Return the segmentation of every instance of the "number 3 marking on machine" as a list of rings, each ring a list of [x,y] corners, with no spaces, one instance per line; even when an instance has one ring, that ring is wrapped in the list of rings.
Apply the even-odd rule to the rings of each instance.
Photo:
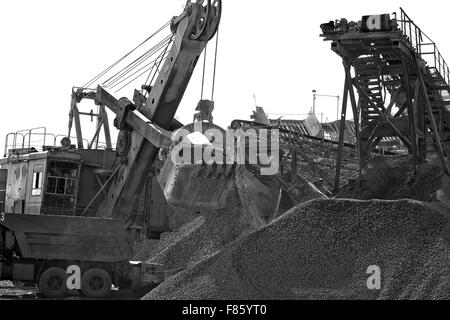
[[[3,222],[5,221],[5,213],[1,212],[0,215],[0,221]]]

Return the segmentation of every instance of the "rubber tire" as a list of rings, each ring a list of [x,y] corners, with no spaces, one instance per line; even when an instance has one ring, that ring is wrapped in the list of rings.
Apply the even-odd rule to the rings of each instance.
[[[109,274],[105,270],[98,268],[90,269],[83,274],[81,280],[81,287],[82,293],[88,297],[93,298],[103,298],[109,295],[112,285],[112,280]],[[102,282],[102,287],[98,288],[90,288],[90,281],[94,278],[99,278]]]
[[[43,272],[39,279],[38,287],[43,295],[48,298],[62,298],[68,295],[67,280],[68,276],[65,270],[57,267],[53,267],[48,269]],[[51,288],[48,283],[53,277],[59,278],[62,285],[58,288]]]

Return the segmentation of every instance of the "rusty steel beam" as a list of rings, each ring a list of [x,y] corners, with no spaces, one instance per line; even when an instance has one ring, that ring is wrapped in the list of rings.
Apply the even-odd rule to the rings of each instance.
[[[100,105],[100,113],[103,120],[103,125],[105,138],[106,146],[107,149],[110,150],[112,149],[112,145],[110,129],[108,115],[106,111],[106,109],[104,105]]]
[[[343,98],[342,104],[340,125],[339,128],[339,140],[337,156],[336,165],[336,172],[334,184],[333,192],[337,192],[339,188],[342,162],[343,149],[344,145],[344,138],[346,122],[346,117],[348,97],[348,82],[346,78],[345,80]]]
[[[403,76],[404,85],[407,99],[406,105],[407,103],[408,114],[409,126],[411,138],[411,150],[413,155],[414,169],[414,177],[417,172],[417,161],[418,163],[417,154],[417,144],[416,133],[415,118],[413,107],[411,99],[410,85],[408,69],[405,57],[402,57],[402,62],[404,78]]]
[[[424,110],[423,105],[422,103],[419,103],[420,95],[420,88],[419,79],[417,78],[415,82],[415,88],[413,106],[413,110],[417,110],[417,125],[420,132],[422,136],[417,138],[418,148],[418,154],[421,159],[426,159],[426,152],[425,129],[425,114]]]
[[[71,107],[69,119],[69,126],[68,137],[70,137],[71,133],[72,126],[73,120],[75,123],[75,127],[77,139],[77,145],[78,149],[83,149],[83,142],[81,124],[80,118],[80,114],[77,106],[77,102],[75,92],[72,93]]]
[[[171,138],[171,132],[164,129],[153,123],[147,122],[133,112],[128,112],[125,120],[128,125],[135,130],[153,145],[159,148],[166,148],[170,147],[172,143]],[[120,113],[122,107],[121,102],[117,99],[105,89],[99,85],[97,89],[97,94],[96,101],[106,106],[110,109],[116,114]]]
[[[421,69],[419,63],[416,58],[416,68],[420,85],[422,98],[424,102],[429,115],[433,133],[434,137],[436,141],[437,151],[439,155],[443,169],[448,176],[450,176],[450,172],[447,165],[445,157],[444,152],[440,139],[439,133],[436,124],[431,105],[427,95],[427,91],[426,88]]]
[[[103,125],[103,120],[102,118],[98,118],[97,121],[97,127],[93,137],[91,141],[88,146],[88,149],[92,149],[93,146],[96,141],[97,141],[97,147],[98,145],[98,141],[100,132]]]
[[[353,85],[357,88],[358,92],[367,99],[369,103],[376,111],[379,115],[379,116],[383,118],[386,123],[389,124],[401,140],[410,148],[411,148],[411,143],[408,138],[403,135],[403,134],[397,127],[387,116],[387,115],[382,112],[370,99],[370,98],[365,91],[360,88],[360,86],[354,83]]]
[[[353,83],[351,73],[351,62],[344,60],[343,62],[348,90],[352,107],[355,127],[356,145],[358,151],[359,165],[359,177],[362,178],[363,168],[364,170],[365,159],[362,154],[362,149],[360,132],[359,123],[359,115],[355,95],[353,88]]]

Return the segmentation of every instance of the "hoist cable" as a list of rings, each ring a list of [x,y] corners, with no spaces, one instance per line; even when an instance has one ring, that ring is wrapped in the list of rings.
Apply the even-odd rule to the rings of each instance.
[[[147,85],[151,85],[150,77],[154,74],[153,72],[155,65],[156,67],[156,62],[155,62],[149,72],[145,82],[144,81],[144,85],[149,86]],[[153,80],[153,77],[152,78]]]
[[[119,81],[115,82],[114,84],[109,86],[108,88],[113,89],[132,77],[139,72],[158,61],[160,59],[161,55],[159,55],[159,56],[147,64],[135,71],[129,75],[125,77],[120,78]],[[147,70],[149,70],[148,68]]]
[[[136,68],[146,61],[157,52],[162,49],[165,44],[170,40],[170,36],[162,40],[157,44],[153,47],[148,50],[143,54],[139,57],[117,72],[107,80],[102,83],[105,87],[111,86],[121,79]]]
[[[143,63],[147,60],[157,52],[162,49],[169,39],[169,37],[166,37],[153,47],[148,50],[143,54],[139,57],[117,72],[103,83],[105,85],[110,86],[127,74],[135,68]]]
[[[161,64],[168,49],[172,43],[173,41],[173,36],[172,36],[169,42],[166,47],[164,52],[161,58],[161,59],[158,64],[154,63],[156,64],[152,67],[152,71],[155,66],[156,66],[156,68],[155,72],[154,72],[151,80],[148,84],[150,85],[154,80]]]
[[[120,91],[124,88],[138,79],[142,76],[144,75],[152,69],[150,68],[148,68],[134,78],[121,87],[114,92],[116,93]]]
[[[159,67],[164,59],[167,57],[167,51],[169,47],[172,42],[172,38],[167,45],[165,49],[158,58],[155,59],[155,64],[159,59],[159,62],[157,66],[157,70],[159,70]],[[152,67],[146,70],[130,81],[116,91],[117,92],[121,90],[125,87],[139,78],[150,70],[154,69],[155,65],[152,66]],[[155,72],[152,79],[152,82],[157,72],[155,70]],[[154,63],[152,62],[147,65]]]
[[[116,93],[123,89],[124,88],[138,79],[152,69],[150,68],[148,68],[145,70],[137,76],[128,82],[123,86],[121,87],[117,90],[114,92]],[[165,58],[164,56],[163,58]]]
[[[214,101],[215,85],[216,76],[217,64],[218,49],[219,39],[219,29],[217,29],[216,40],[215,54],[214,61],[213,81],[212,86],[212,91],[211,100]]]
[[[118,60],[99,74],[90,80],[84,85],[82,87],[84,88],[89,87],[113,68],[133,53],[143,45],[155,36],[160,32],[170,25],[171,21],[172,20],[170,20],[162,26],[156,31],[124,56]]]
[[[122,61],[133,53],[139,48],[159,33],[163,30],[169,25],[170,25],[170,21],[169,21],[161,27],[155,32],[137,46],[132,50],[120,59],[113,64],[98,75],[92,79],[86,84],[82,87],[88,87],[92,85],[92,84],[103,76]]]
[[[204,85],[205,75],[206,66],[207,50],[207,43],[205,46],[204,54],[203,71],[202,77],[201,94],[201,99],[203,100]]]

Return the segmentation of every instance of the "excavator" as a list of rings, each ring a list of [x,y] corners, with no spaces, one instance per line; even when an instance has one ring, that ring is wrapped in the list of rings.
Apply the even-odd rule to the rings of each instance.
[[[69,134],[61,140],[61,146],[51,145],[38,150],[25,142],[32,135],[32,131],[13,134],[13,148],[5,150],[5,158],[0,160],[0,190],[5,190],[0,209],[0,280],[13,280],[37,285],[45,296],[55,298],[65,297],[71,289],[80,290],[84,295],[95,298],[107,296],[113,286],[121,290],[163,282],[163,266],[132,261],[135,241],[145,238],[158,238],[167,225],[164,215],[161,223],[161,207],[203,208],[216,209],[225,207],[227,194],[232,188],[237,164],[177,163],[168,155],[179,141],[174,141],[174,132],[181,130],[195,131],[192,124],[184,126],[174,118],[197,63],[208,42],[216,35],[220,22],[222,10],[222,0],[188,0],[182,13],[170,20],[172,46],[163,53],[165,58],[152,82],[141,92],[136,91],[133,101],[125,97],[118,98],[101,84],[94,89],[79,88],[73,91],[69,122]],[[91,99],[98,107],[99,113],[86,113],[98,119],[96,138],[86,144],[82,135],[78,105],[83,99]],[[196,121],[203,124],[203,131],[212,128],[222,130],[212,122],[213,101],[201,100],[197,109]],[[116,147],[112,147],[106,107],[115,114],[114,126],[119,130]],[[104,149],[94,148],[101,128],[105,129],[106,145]],[[72,126],[75,125],[77,143],[73,145],[71,139]],[[144,197],[144,209],[139,211],[137,203]],[[214,140],[205,135],[206,145]]]

